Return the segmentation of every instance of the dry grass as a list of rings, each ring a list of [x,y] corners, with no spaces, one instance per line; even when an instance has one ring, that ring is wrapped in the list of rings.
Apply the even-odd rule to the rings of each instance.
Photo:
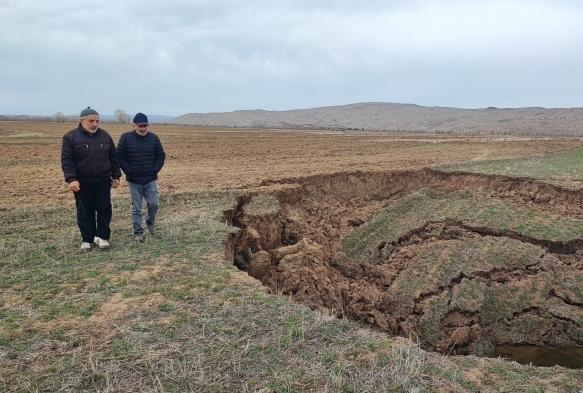
[[[222,240],[231,229],[220,221],[221,213],[233,203],[234,193],[213,193],[166,195],[162,204],[159,235],[140,245],[132,242],[127,200],[115,200],[112,249],[108,252],[78,253],[73,206],[3,211],[1,219],[8,224],[2,228],[1,266],[3,274],[0,283],[3,300],[0,318],[0,390],[7,392],[121,392],[210,392],[214,391],[269,392],[394,392],[480,391],[480,382],[473,383],[464,376],[464,368],[441,356],[427,353],[408,340],[394,339],[362,329],[355,323],[310,310],[286,297],[266,294],[261,286],[222,259]],[[548,386],[541,371],[533,375],[530,386]],[[573,372],[572,382],[580,375]]]
[[[245,212],[250,215],[265,216],[269,215],[276,214],[281,208],[279,201],[275,197],[268,195],[258,195],[252,197],[251,201],[245,205]]]

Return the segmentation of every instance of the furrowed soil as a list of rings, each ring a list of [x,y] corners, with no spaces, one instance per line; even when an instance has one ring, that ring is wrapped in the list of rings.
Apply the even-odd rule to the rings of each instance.
[[[160,187],[162,193],[188,191],[250,188],[259,186],[266,182],[289,178],[360,171],[373,171],[378,172],[419,169],[433,164],[477,160],[538,155],[583,145],[580,138],[553,138],[479,137],[356,132],[323,132],[206,128],[153,125],[151,130],[161,137],[167,156],[166,163],[160,174]],[[66,187],[60,167],[60,150],[62,135],[77,125],[71,124],[0,122],[0,167],[2,174],[0,181],[0,207],[57,204],[70,201],[71,196]],[[117,143],[121,134],[131,128],[126,125],[104,124],[102,128],[106,129]],[[122,180],[122,185],[114,194],[127,194],[127,187]]]
[[[565,179],[570,188],[534,179],[472,173],[437,171],[428,167],[439,164],[507,158],[533,157],[582,147],[582,138],[497,137],[353,132],[263,130],[152,125],[151,130],[160,136],[168,158],[159,179],[162,194],[179,194],[183,192],[234,189],[241,191],[234,207],[224,213],[223,220],[239,228],[225,242],[225,257],[274,292],[292,295],[295,300],[363,323],[373,329],[419,340],[423,348],[441,353],[486,355],[498,344],[566,345],[583,346],[583,292],[583,242],[581,233],[561,235],[529,234],[510,225],[505,228],[443,212],[428,220],[400,222],[394,233],[388,227],[376,232],[370,227],[379,214],[399,215],[398,202],[411,197],[455,200],[465,193],[465,198],[500,203],[535,219],[551,218],[576,227],[583,218],[583,193],[580,179]],[[76,125],[72,124],[0,122],[0,164],[3,176],[0,182],[0,210],[23,206],[54,205],[73,202],[59,169],[61,136]],[[354,252],[345,241],[365,230],[369,238]],[[116,142],[127,126],[103,124]],[[460,254],[461,265],[445,265],[452,254]],[[127,185],[123,179],[120,188],[111,192],[115,195],[127,195]],[[491,249],[498,250],[497,261],[491,260]],[[529,298],[513,301],[526,291]]]

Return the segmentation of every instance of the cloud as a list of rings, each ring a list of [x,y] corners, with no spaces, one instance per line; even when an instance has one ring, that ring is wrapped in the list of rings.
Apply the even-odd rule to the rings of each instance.
[[[466,1],[462,0],[440,1],[266,1],[120,1],[107,4],[84,1],[0,0],[0,106],[5,113],[51,114],[58,111],[69,113],[89,105],[107,114],[119,108],[131,112],[178,115],[190,112],[212,112],[259,108],[280,110],[368,101],[405,102],[423,105],[467,107],[581,106],[583,86],[583,53],[577,49],[583,38],[583,5],[576,1]]]

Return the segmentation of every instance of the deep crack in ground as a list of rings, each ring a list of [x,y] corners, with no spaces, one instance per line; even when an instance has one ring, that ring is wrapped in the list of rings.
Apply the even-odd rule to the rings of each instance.
[[[339,316],[348,317],[390,334],[417,338],[424,348],[442,353],[488,355],[496,346],[508,344],[564,345],[583,346],[583,234],[566,241],[562,241],[529,235],[515,230],[501,230],[482,224],[476,225],[448,216],[426,221],[392,239],[388,236],[372,244],[368,251],[357,257],[347,257],[340,240],[365,225],[384,208],[407,195],[426,189],[445,194],[464,190],[540,214],[549,214],[580,220],[583,216],[583,191],[565,189],[534,180],[464,173],[443,173],[427,169],[421,171],[349,173],[284,180],[267,184],[240,197],[236,208],[225,213],[225,219],[238,228],[226,244],[227,257],[274,292],[288,294],[314,308],[332,310]]]

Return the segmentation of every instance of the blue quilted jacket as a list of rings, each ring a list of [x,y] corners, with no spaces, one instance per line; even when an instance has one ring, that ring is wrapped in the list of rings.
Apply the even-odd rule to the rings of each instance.
[[[158,178],[157,175],[164,165],[165,157],[165,153],[159,137],[155,134],[148,131],[145,136],[141,136],[135,131],[128,131],[121,135],[117,148],[121,169],[125,173],[127,181],[132,183],[145,184]]]

